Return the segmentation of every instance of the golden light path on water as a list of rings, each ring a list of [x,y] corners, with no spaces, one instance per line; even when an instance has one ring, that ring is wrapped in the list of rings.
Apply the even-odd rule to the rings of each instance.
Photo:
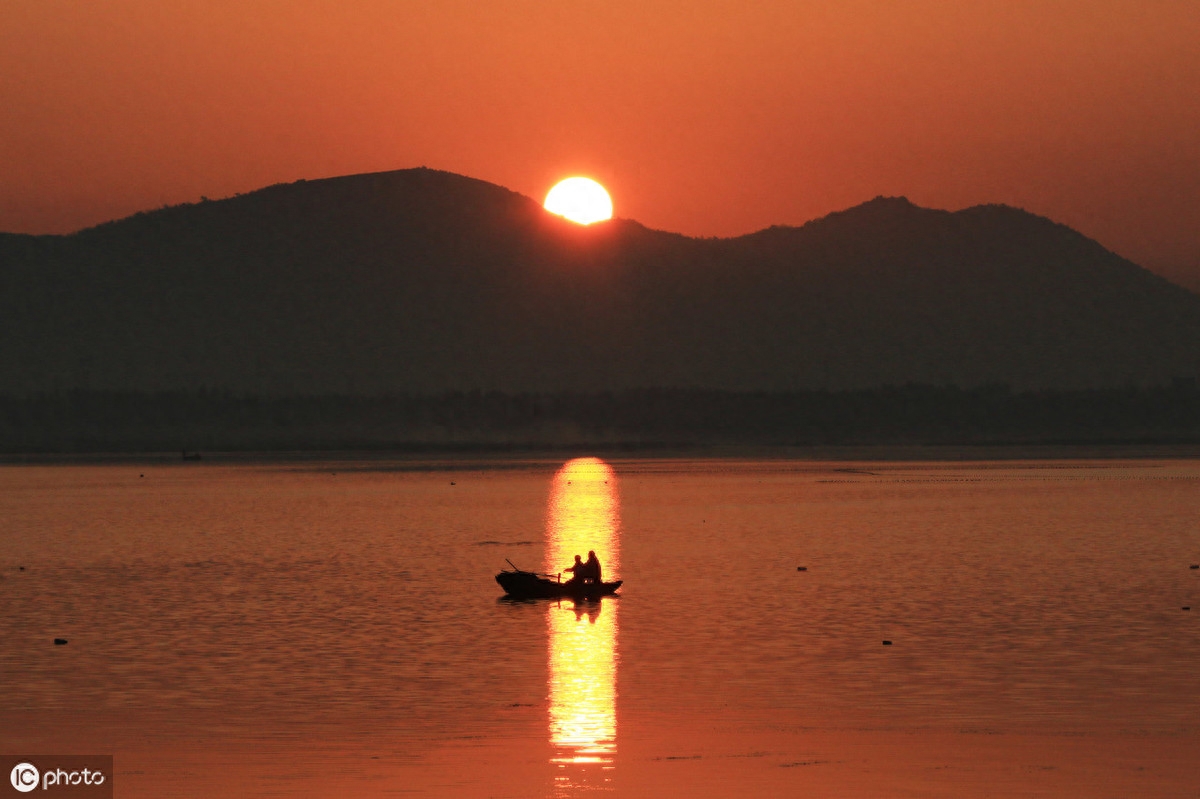
[[[617,601],[605,600],[593,602],[561,602],[548,607],[549,643],[549,735],[554,752],[551,760],[557,767],[556,786],[563,789],[603,788],[610,782],[616,750],[616,673]],[[613,580],[619,569],[620,510],[615,473],[608,464],[598,458],[581,458],[568,461],[554,476],[548,506],[546,572],[557,573],[573,563],[575,554],[586,558],[588,550],[594,550],[603,567],[603,580]]]

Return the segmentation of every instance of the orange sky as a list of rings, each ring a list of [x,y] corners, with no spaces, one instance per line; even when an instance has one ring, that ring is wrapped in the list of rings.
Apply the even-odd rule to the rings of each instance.
[[[918,204],[953,209],[989,201],[1013,204],[1071,225],[1136,261],[1200,289],[1200,3],[1193,0],[877,0],[603,0],[170,0],[0,0],[0,231],[62,232],[166,204],[220,197],[282,181],[424,165],[487,179],[540,199],[556,178],[587,173],[611,189],[617,215],[692,235],[736,235],[774,224],[797,224],[882,194],[907,196]]]

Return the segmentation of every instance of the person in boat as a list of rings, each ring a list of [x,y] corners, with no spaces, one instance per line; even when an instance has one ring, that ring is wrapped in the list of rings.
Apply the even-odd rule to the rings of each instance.
[[[583,582],[586,574],[586,564],[582,562],[581,555],[575,555],[574,564],[563,570],[574,574],[566,583],[570,585],[575,585]]]
[[[594,551],[589,551],[587,561],[583,564],[584,568],[584,580],[598,583],[602,582],[602,567]]]

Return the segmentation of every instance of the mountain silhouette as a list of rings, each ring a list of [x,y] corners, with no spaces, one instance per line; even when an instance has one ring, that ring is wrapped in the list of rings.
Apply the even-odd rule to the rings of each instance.
[[[777,391],[860,388],[918,383],[967,387],[1000,383],[1023,389],[1156,385],[1200,373],[1200,298],[1129,262],[1063,225],[1005,206],[979,206],[954,213],[917,207],[902,198],[880,198],[798,227],[775,227],[733,239],[693,239],[618,219],[584,228],[549,214],[527,197],[479,180],[423,168],[278,185],[228,199],[164,208],[60,237],[0,234],[0,395],[72,389],[158,391],[208,388],[263,395],[429,393],[451,390],[590,391],[666,387]]]

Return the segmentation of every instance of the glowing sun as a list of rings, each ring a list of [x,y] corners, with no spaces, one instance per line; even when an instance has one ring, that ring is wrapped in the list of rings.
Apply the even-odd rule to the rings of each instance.
[[[544,208],[548,211],[580,224],[586,225],[611,218],[613,210],[611,198],[603,186],[590,178],[582,177],[570,177],[559,182],[548,193],[544,202]]]

